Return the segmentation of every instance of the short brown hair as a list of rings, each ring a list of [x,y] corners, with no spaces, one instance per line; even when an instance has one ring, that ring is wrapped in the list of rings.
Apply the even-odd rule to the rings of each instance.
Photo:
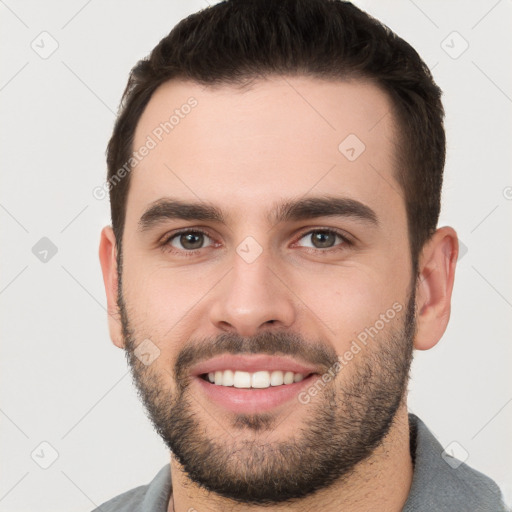
[[[372,81],[391,97],[398,128],[396,178],[402,189],[407,212],[409,237],[414,273],[420,250],[436,229],[439,213],[446,144],[443,124],[444,112],[441,100],[441,90],[434,82],[430,71],[414,49],[387,27],[350,3],[339,0],[226,0],[191,15],[179,22],[145,59],[139,61],[132,70],[122,98],[119,114],[107,149],[108,183],[130,159],[136,126],[154,91],[162,84],[172,79],[189,79],[206,86],[222,84],[243,86],[258,77],[280,74],[343,80],[357,78]],[[111,215],[119,262],[130,180],[130,173],[110,188]]]

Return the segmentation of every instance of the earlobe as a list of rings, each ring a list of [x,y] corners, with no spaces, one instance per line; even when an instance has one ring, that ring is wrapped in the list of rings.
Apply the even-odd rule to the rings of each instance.
[[[117,303],[118,285],[117,260],[117,249],[115,236],[111,226],[106,226],[102,229],[99,248],[99,257],[101,266],[107,301],[108,323],[110,336],[113,344],[120,348],[124,348],[124,341],[123,341],[121,320]]]
[[[451,307],[451,297],[453,288],[458,250],[458,240],[455,230],[450,227],[444,227],[436,230],[436,231],[422,249],[419,260],[419,276],[416,291],[417,316],[416,320],[417,328],[414,343],[414,348],[420,350],[427,350],[436,345],[445,331],[450,317]]]

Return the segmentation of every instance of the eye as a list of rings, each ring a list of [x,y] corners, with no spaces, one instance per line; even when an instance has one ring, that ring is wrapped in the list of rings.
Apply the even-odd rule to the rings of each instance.
[[[338,250],[344,248],[342,246],[351,245],[350,240],[336,230],[328,229],[315,229],[301,235],[299,241],[303,239],[310,241],[309,245],[304,245],[302,246],[317,250],[328,249]],[[336,244],[337,240],[342,242]]]
[[[163,243],[164,248],[171,248],[176,249],[179,251],[186,251],[188,252],[198,250],[212,245],[212,240],[205,232],[198,230],[189,230],[176,233],[166,238]],[[204,245],[205,241],[209,241],[208,245]]]
[[[215,245],[213,239],[205,232],[199,229],[190,229],[173,233],[164,238],[161,243],[162,249],[179,255],[186,255],[191,256],[200,250]],[[344,249],[349,246],[353,245],[349,238],[336,230],[325,228],[307,231],[300,236],[295,244],[312,250],[313,252],[326,253]],[[298,243],[304,239],[307,243]]]

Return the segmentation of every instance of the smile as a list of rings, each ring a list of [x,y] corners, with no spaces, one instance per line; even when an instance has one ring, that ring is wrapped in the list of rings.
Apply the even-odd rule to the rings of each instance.
[[[270,356],[261,354],[239,355],[224,354],[195,365],[191,370],[192,378],[192,390],[205,397],[207,401],[223,409],[238,413],[254,414],[268,411],[295,401],[297,406],[302,406],[297,397],[300,391],[310,385],[315,378],[322,373],[322,369],[286,356]]]
[[[201,376],[213,384],[227,387],[264,389],[273,386],[277,386],[288,385],[293,383],[302,381],[306,376],[301,373],[296,373],[289,371],[275,370],[271,372],[264,370],[257,371],[252,373],[238,370],[219,370],[214,372],[210,372]]]

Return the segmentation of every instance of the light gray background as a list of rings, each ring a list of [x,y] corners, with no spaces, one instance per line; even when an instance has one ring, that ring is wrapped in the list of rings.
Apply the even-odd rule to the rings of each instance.
[[[100,230],[109,220],[108,201],[94,199],[92,190],[103,183],[105,174],[104,152],[129,70],[184,16],[207,6],[206,1],[27,1],[1,0],[0,5],[0,95],[2,179],[0,189],[1,258],[0,291],[1,335],[1,459],[0,511],[86,511],[125,490],[148,482],[169,459],[164,445],[152,429],[134,392],[123,353],[110,343],[107,327],[104,290],[97,254]],[[467,250],[460,260],[456,276],[451,322],[443,340],[432,351],[415,353],[409,407],[425,421],[445,447],[451,444],[455,454],[468,453],[468,463],[496,480],[512,503],[512,389],[510,371],[512,357],[511,214],[512,206],[511,145],[512,80],[510,63],[512,0],[452,1],[366,1],[356,2],[411,43],[424,58],[444,92],[448,148],[441,225],[453,225]],[[31,248],[43,237],[48,237],[59,251],[45,263],[34,255]],[[47,470],[37,464],[51,463],[52,449],[39,443],[47,441],[59,455]],[[38,54],[51,49],[52,37],[60,47],[45,60]],[[466,40],[470,47],[459,56]]]

